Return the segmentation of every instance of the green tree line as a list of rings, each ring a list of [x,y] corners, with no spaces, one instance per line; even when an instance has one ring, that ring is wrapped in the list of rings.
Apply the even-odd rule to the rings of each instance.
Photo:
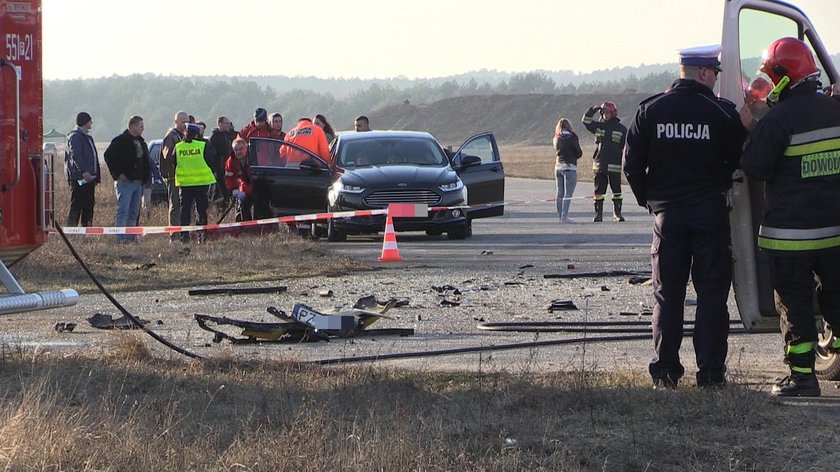
[[[620,79],[559,85],[543,71],[509,75],[509,79],[497,83],[479,82],[474,78],[465,81],[447,80],[442,82],[416,81],[409,87],[399,87],[389,84],[373,83],[340,99],[330,92],[317,92],[300,88],[284,91],[244,78],[193,78],[140,74],[93,79],[59,80],[46,81],[44,87],[45,132],[51,128],[67,133],[74,125],[74,116],[80,111],[86,111],[94,117],[93,133],[97,141],[106,141],[123,131],[130,116],[139,115],[145,119],[145,138],[150,139],[160,138],[171,125],[174,112],[183,110],[207,122],[209,130],[215,127],[215,119],[221,115],[229,116],[238,130],[251,120],[254,108],[259,107],[284,114],[285,130],[291,129],[299,117],[324,114],[337,130],[351,129],[354,116],[361,114],[371,114],[386,106],[406,103],[422,105],[453,97],[484,95],[619,93],[624,92],[658,92],[668,87],[675,78],[673,73],[652,73],[640,78],[632,74]]]

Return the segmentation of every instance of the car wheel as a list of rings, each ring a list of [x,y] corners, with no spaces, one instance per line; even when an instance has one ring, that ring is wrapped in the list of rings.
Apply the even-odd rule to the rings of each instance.
[[[818,345],[816,352],[816,358],[815,371],[820,378],[828,380],[840,380],[840,353],[830,348],[834,340],[834,336],[831,329],[825,324],[824,328],[819,336]]]
[[[469,226],[466,220],[463,225],[454,228],[447,231],[447,235],[448,239],[455,240],[462,240],[467,238],[468,234],[468,230]]]
[[[327,231],[326,229],[327,236],[327,240],[330,242],[341,242],[346,240],[346,234],[338,230],[334,224],[334,219],[331,218],[327,220]],[[328,206],[326,212],[331,212],[331,210]]]
[[[442,230],[434,229],[426,229],[425,233],[429,236],[439,236],[443,234],[443,232]]]

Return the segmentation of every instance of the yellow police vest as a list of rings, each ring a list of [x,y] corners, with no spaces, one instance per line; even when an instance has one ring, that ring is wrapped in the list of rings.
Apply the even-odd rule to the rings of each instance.
[[[176,161],[176,170],[175,181],[177,187],[190,187],[208,185],[212,184],[216,182],[215,176],[207,165],[204,158],[205,142],[198,140],[194,140],[190,142],[181,141],[175,145]]]

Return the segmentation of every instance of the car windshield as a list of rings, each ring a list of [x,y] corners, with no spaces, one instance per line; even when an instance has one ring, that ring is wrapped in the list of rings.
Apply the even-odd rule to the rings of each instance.
[[[448,162],[439,146],[433,140],[420,138],[395,137],[391,138],[365,139],[349,141],[342,146],[339,157],[339,166],[346,168],[351,168],[375,166],[407,165],[428,166],[445,166]]]

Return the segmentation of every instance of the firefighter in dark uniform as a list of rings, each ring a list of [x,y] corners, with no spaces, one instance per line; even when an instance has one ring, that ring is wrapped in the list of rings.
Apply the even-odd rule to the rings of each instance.
[[[613,209],[613,220],[622,222],[626,220],[621,214],[623,198],[621,188],[621,158],[625,143],[627,130],[617,117],[617,108],[614,103],[606,101],[602,104],[590,107],[583,116],[581,121],[587,129],[594,134],[597,147],[593,159],[594,185],[595,185],[594,198],[595,215],[593,222],[602,222],[604,200],[608,182],[612,193]],[[601,115],[601,121],[594,121],[593,117],[599,111]]]
[[[727,196],[733,172],[737,166],[746,132],[734,103],[716,97],[713,90],[720,68],[718,57],[720,45],[680,50],[680,77],[667,92],[653,96],[642,102],[629,129],[624,159],[624,172],[639,205],[646,207],[654,214],[654,232],[651,250],[652,279],[655,301],[653,324],[654,356],[648,368],[656,388],[675,388],[685,371],[680,361],[679,351],[683,337],[684,303],[689,274],[698,297],[693,339],[698,369],[696,377],[698,386],[713,387],[724,385],[729,327],[727,304],[732,275]]]
[[[758,236],[758,247],[769,256],[770,280],[775,292],[785,344],[785,358],[791,373],[773,387],[772,393],[781,396],[819,396],[821,391],[814,371],[818,335],[813,302],[815,288],[822,317],[836,335],[840,330],[840,103],[819,93],[819,70],[807,45],[796,38],[783,38],[772,43],[764,54],[761,69],[775,85],[768,98],[769,103],[776,103],[751,131],[740,165],[751,180],[765,181],[764,213]],[[840,343],[836,338],[825,348],[840,349]]]

